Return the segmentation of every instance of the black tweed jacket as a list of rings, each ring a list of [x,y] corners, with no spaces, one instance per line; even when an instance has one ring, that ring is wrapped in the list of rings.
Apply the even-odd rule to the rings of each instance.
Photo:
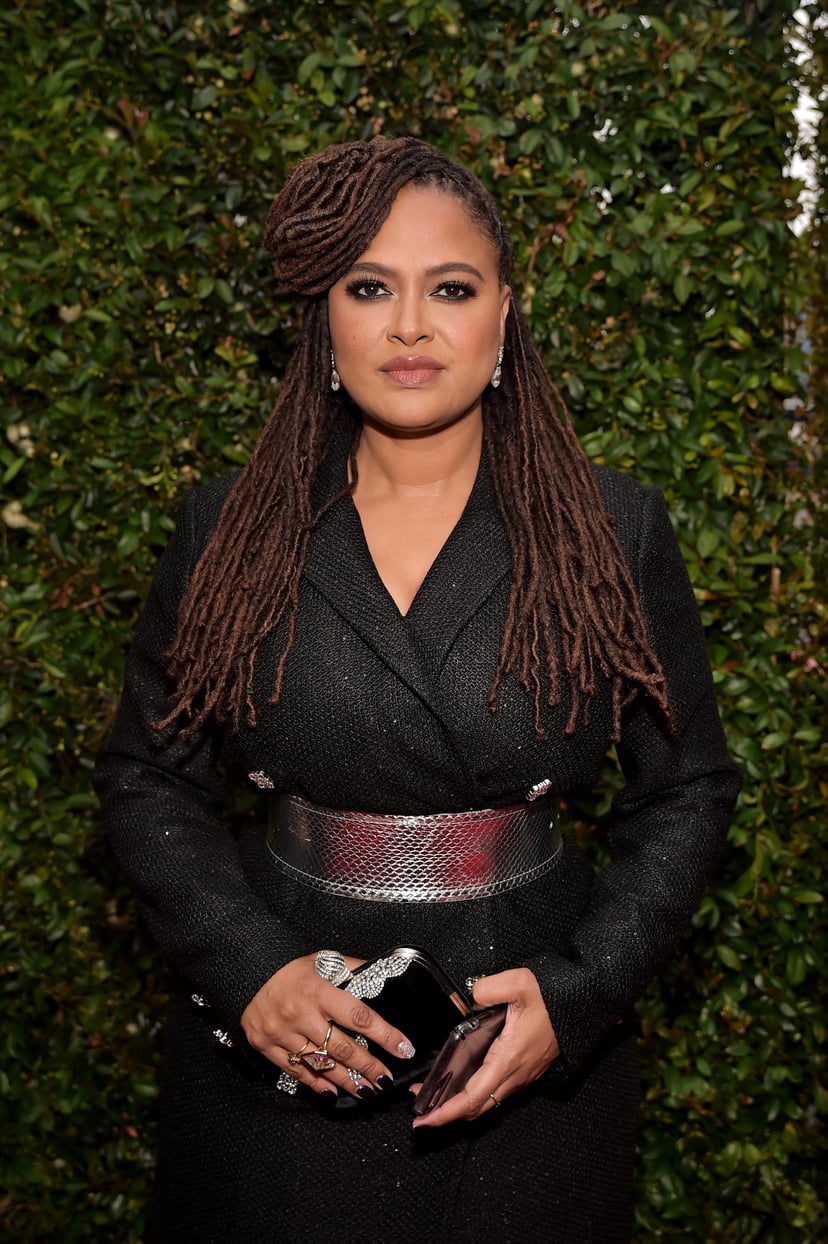
[[[263,773],[275,786],[332,807],[417,813],[508,805],[547,777],[556,796],[593,783],[609,744],[612,705],[605,686],[592,706],[588,727],[565,739],[568,691],[546,712],[544,740],[533,733],[531,705],[512,679],[505,682],[496,715],[484,709],[500,643],[510,572],[508,545],[484,460],[465,512],[403,619],[375,571],[350,497],[331,508],[313,535],[302,587],[297,632],[279,705],[266,703],[283,637],[279,630],[263,644],[255,676],[258,724],[230,741],[213,729],[182,740],[152,728],[166,710],[163,652],[173,636],[178,601],[233,481],[229,476],[187,494],[180,508],[176,531],[160,563],[131,648],[121,709],[96,771],[106,829],[141,898],[154,934],[179,973],[210,999],[222,1024],[237,1033],[240,1013],[264,981],[286,960],[328,944],[367,958],[400,943],[429,944],[457,975],[526,964],[537,974],[561,1047],[558,1075],[578,1067],[623,1017],[676,945],[716,864],[739,785],[739,776],[726,751],[694,597],[660,493],[617,473],[597,468],[598,482],[637,583],[653,645],[665,666],[675,729],[671,736],[645,695],[627,709],[618,755],[627,785],[614,801],[609,866],[597,875],[572,841],[553,872],[525,893],[444,905],[426,914],[417,903],[397,906],[318,896],[275,876],[258,828],[235,839],[222,822],[222,754],[237,774]],[[345,446],[338,445],[319,474],[318,500],[345,484]]]

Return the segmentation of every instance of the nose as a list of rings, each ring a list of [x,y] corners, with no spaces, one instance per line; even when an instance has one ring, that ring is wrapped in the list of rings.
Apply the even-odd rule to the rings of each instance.
[[[388,326],[387,335],[389,340],[397,341],[406,346],[412,346],[422,341],[431,339],[433,335],[427,304],[415,291],[400,293],[391,305],[392,311]]]

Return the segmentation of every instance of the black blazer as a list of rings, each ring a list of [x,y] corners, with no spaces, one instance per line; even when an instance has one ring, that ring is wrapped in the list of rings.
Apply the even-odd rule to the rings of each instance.
[[[239,1016],[257,990],[281,963],[329,944],[365,958],[401,943],[428,944],[457,976],[526,964],[536,973],[562,1049],[557,1075],[575,1069],[626,1013],[675,946],[701,896],[723,844],[740,778],[725,749],[696,604],[660,493],[616,472],[596,468],[599,485],[637,584],[652,642],[666,672],[675,731],[669,736],[653,704],[641,695],[626,712],[618,755],[628,785],[615,797],[608,843],[613,862],[597,875],[575,843],[569,840],[553,873],[503,897],[437,905],[369,903],[317,895],[275,873],[258,827],[235,839],[222,822],[220,756],[231,751],[237,773],[263,773],[274,785],[331,807],[417,813],[511,804],[546,777],[558,797],[593,782],[610,741],[610,690],[603,686],[591,709],[589,724],[567,740],[568,691],[545,715],[545,739],[532,731],[532,706],[511,678],[504,683],[497,714],[484,708],[498,654],[510,576],[510,552],[484,459],[466,509],[403,619],[373,567],[354,505],[348,496],[330,509],[312,536],[302,587],[296,636],[279,705],[267,705],[283,631],[267,638],[254,677],[259,722],[229,741],[215,728],[182,740],[151,726],[167,711],[163,654],[174,632],[178,600],[232,484],[230,476],[185,495],[174,536],[162,557],[131,648],[121,709],[96,771],[106,830],[142,901],[156,938],[191,987],[209,997],[222,1024],[237,1032]],[[317,501],[345,486],[346,446],[338,444],[320,471]]]

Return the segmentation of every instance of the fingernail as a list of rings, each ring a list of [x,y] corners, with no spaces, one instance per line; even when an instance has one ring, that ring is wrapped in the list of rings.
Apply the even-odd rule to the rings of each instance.
[[[356,1091],[359,1097],[364,1100],[371,1100],[375,1095],[375,1091],[368,1085],[361,1085]]]
[[[432,1125],[426,1122],[415,1122],[412,1126],[412,1130],[416,1131],[425,1130],[430,1130],[432,1127]]]
[[[321,1092],[320,1095],[325,1104],[331,1104],[337,1100],[338,1095],[334,1090],[326,1089]]]
[[[394,1082],[391,1076],[381,1074],[376,1079],[376,1083],[381,1090],[387,1091],[393,1088]]]
[[[412,1044],[407,1040],[402,1040],[397,1047],[397,1052],[401,1058],[409,1059],[414,1056],[415,1050]]]

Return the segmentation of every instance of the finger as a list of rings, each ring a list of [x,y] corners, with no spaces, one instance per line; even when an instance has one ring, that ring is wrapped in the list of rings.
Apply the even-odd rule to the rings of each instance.
[[[273,1045],[266,1051],[262,1051],[278,1069],[306,1086],[324,1098],[335,1099],[338,1095],[337,1086],[323,1076],[312,1071],[303,1060],[302,1055],[320,1048],[315,1041],[300,1034],[296,1034],[291,1038],[286,1040],[285,1047]]]
[[[366,1080],[357,1069],[337,1064],[337,1066],[329,1071],[313,1074],[316,1082],[314,1086],[318,1092],[326,1087],[334,1090],[337,1095],[343,1094],[355,1097],[364,1103],[375,1099],[378,1094],[378,1089]]]
[[[508,1065],[501,1059],[490,1059],[491,1052],[483,1064],[459,1093],[423,1116],[413,1124],[414,1128],[425,1125],[434,1127],[461,1120],[472,1120],[498,1107],[513,1092],[520,1086],[521,1080],[510,1072]]]
[[[320,1005],[330,1008],[329,1013],[338,1027],[361,1033],[374,1044],[397,1058],[408,1059],[414,1056],[414,1046],[403,1031],[390,1024],[362,1001],[331,985],[324,993],[320,991]]]
[[[539,995],[539,989],[536,977],[528,968],[516,968],[486,976],[479,977],[473,987],[473,997],[476,1006],[483,1007],[502,1002],[508,1003],[519,1010],[523,1009],[530,998]]]
[[[311,1072],[303,1063],[291,1064],[285,1051],[279,1051],[268,1058],[280,1072],[305,1086],[330,1104],[333,1104],[338,1096],[338,1089],[336,1084],[328,1080],[322,1075]],[[289,1081],[285,1084],[279,1083],[276,1086],[291,1092]]]
[[[372,1097],[375,1089],[388,1090],[393,1086],[393,1076],[385,1063],[375,1056],[361,1043],[334,1027],[328,1045],[328,1052],[336,1061],[337,1067],[327,1074],[347,1091],[366,1100]]]
[[[423,1127],[437,1127],[460,1121],[471,1121],[499,1107],[508,1095],[507,1086],[498,1086],[487,1091],[482,1088],[471,1088],[471,1082],[467,1087],[447,1102],[415,1120],[413,1124],[413,1130]]]
[[[387,1090],[393,1086],[393,1077],[383,1062],[372,1055],[363,1043],[342,1032],[333,1024],[327,1024],[323,1040],[318,1045],[312,1042],[295,1050],[293,1067],[300,1066],[316,1079],[332,1085],[363,1100],[370,1100],[377,1090]],[[313,1065],[324,1057],[334,1064],[328,1067]]]
[[[313,1041],[297,1039],[290,1054],[282,1049],[274,1049],[270,1059],[278,1068],[324,1098],[336,1099],[342,1089],[362,1100],[367,1100],[375,1096],[375,1090],[357,1069],[343,1066],[334,1061],[334,1066],[327,1071],[316,1071],[304,1061],[303,1054],[311,1055],[325,1051],[325,1039],[318,1045]],[[329,1039],[327,1045],[328,1056],[332,1058]]]

